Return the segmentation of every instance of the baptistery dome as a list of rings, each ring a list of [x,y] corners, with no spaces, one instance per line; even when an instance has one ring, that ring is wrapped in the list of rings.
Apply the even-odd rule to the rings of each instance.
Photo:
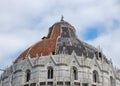
[[[83,55],[87,57],[92,58],[93,58],[95,54],[97,59],[101,57],[96,56],[98,55],[98,50],[94,47],[78,39],[78,37],[77,37],[75,28],[70,24],[67,22],[63,20],[54,24],[49,28],[49,32],[47,36],[42,38],[43,39],[32,46],[30,47],[19,56],[15,61],[16,62],[21,61],[19,60],[24,60],[27,55],[31,56],[30,57],[30,58],[34,58],[37,56],[35,55],[42,56],[46,56],[51,54],[49,53],[56,54],[62,54],[62,53],[66,54],[71,55],[73,51],[79,56],[82,56]]]

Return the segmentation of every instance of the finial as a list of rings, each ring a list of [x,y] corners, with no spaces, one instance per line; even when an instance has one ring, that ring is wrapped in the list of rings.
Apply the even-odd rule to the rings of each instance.
[[[65,21],[62,19],[64,18],[62,14],[61,19],[61,21]]]

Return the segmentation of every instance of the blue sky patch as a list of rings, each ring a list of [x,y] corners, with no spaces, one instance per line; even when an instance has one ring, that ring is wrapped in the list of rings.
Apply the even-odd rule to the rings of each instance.
[[[90,40],[94,39],[99,35],[98,28],[94,27],[90,28],[88,28],[86,32],[84,34],[83,38],[86,40]]]

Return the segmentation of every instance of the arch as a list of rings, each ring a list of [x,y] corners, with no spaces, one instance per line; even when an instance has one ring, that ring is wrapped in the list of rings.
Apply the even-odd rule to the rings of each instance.
[[[73,67],[72,70],[73,75],[72,73],[73,76],[73,79],[76,80],[78,80],[78,71],[76,67]]]
[[[99,75],[97,71],[95,69],[93,72],[93,82],[98,83],[99,81]]]
[[[110,77],[110,85],[112,86],[116,86],[115,80],[111,75]]]
[[[26,70],[26,82],[29,82],[31,77],[31,72],[28,68],[28,70]]]
[[[53,67],[48,67],[48,79],[53,79],[53,74],[54,70],[53,72]]]

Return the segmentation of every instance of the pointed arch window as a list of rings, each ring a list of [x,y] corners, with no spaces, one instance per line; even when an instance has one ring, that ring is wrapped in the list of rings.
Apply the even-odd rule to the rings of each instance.
[[[48,79],[53,79],[53,72],[54,72],[52,67],[48,67]]]
[[[73,78],[74,80],[78,80],[78,71],[76,67],[73,67]]]
[[[31,72],[32,71],[28,70],[26,72],[26,82],[30,81],[31,76]]]
[[[95,69],[93,72],[93,82],[98,83],[99,81],[99,75],[97,71]]]
[[[110,77],[110,85],[112,86],[116,86],[115,80],[111,75]]]

